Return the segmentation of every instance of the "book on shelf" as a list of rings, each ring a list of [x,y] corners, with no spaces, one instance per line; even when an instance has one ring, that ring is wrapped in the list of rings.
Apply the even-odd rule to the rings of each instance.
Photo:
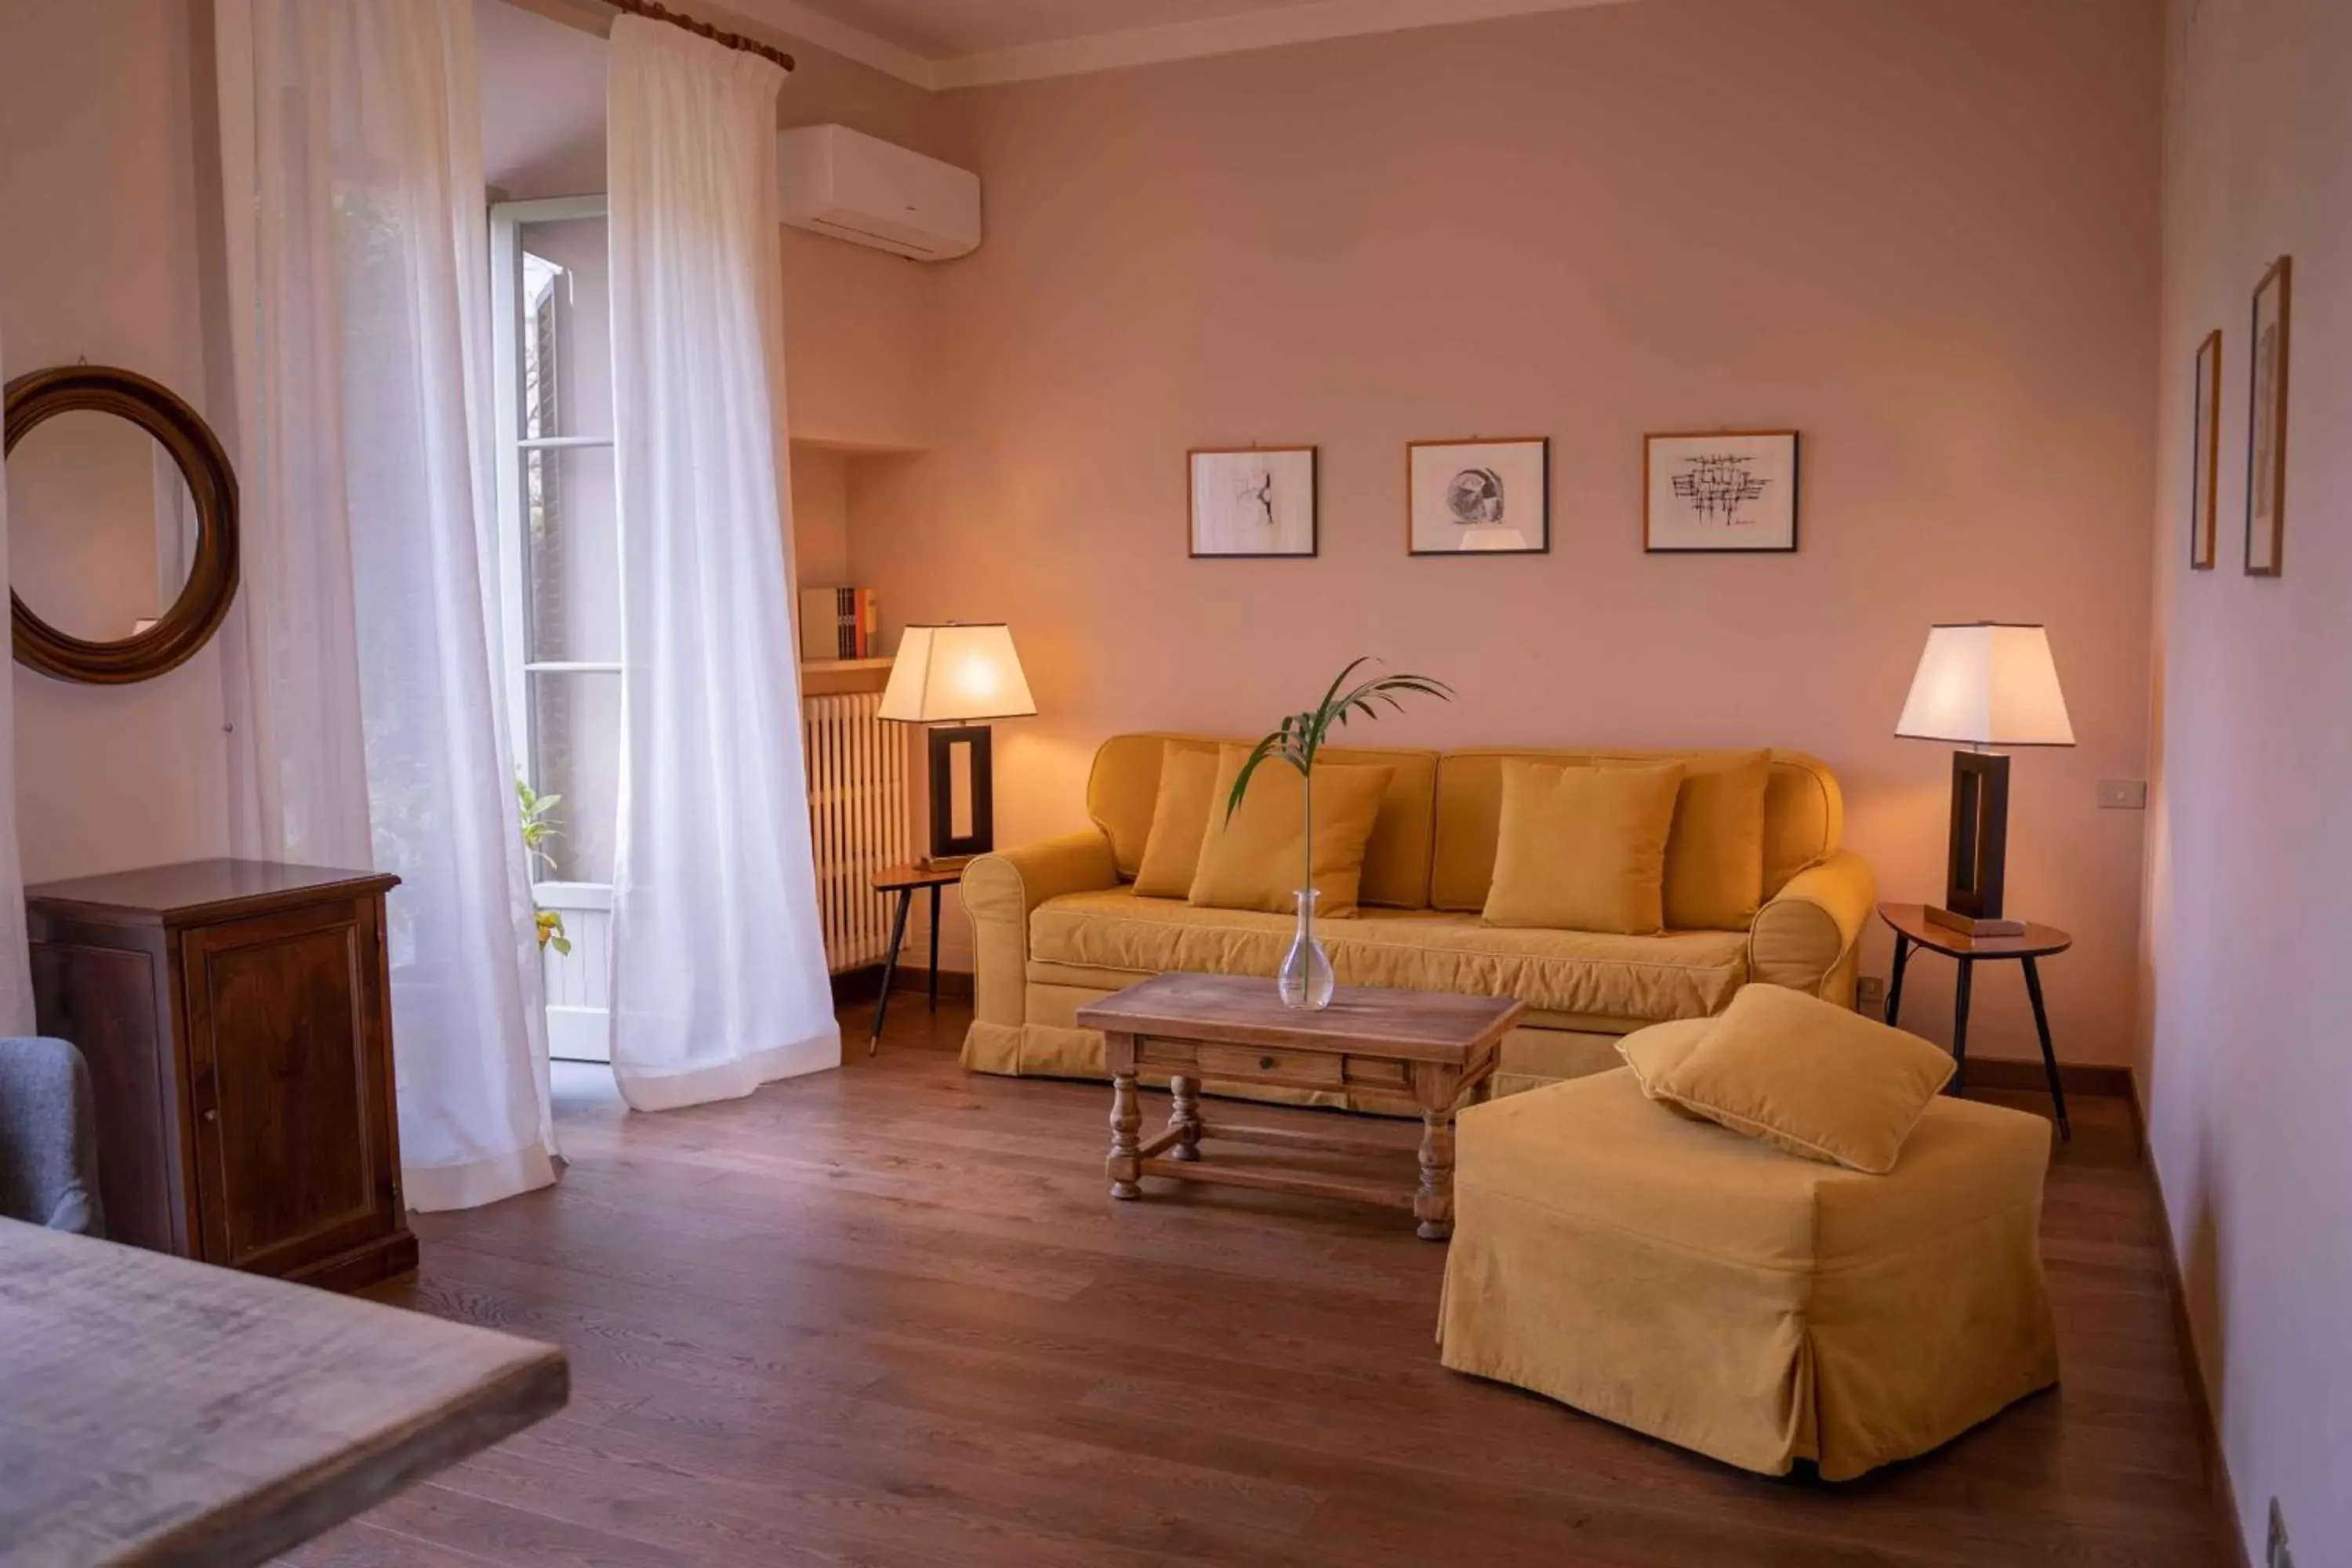
[[[875,591],[869,588],[828,587],[800,590],[800,641],[802,659],[812,662],[868,658],[878,654],[879,626]]]

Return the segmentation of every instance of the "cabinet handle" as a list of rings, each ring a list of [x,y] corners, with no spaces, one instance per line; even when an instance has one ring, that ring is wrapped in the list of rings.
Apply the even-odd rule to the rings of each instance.
[[[207,1107],[201,1113],[201,1120],[207,1124],[216,1123],[218,1117],[217,1108]]]
[[[1258,1066],[1261,1070],[1273,1070],[1276,1066],[1276,1058],[1271,1056],[1263,1056],[1259,1058]]]

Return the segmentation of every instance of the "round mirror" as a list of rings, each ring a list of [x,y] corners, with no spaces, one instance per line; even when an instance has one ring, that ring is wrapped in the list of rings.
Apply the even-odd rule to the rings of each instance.
[[[225,614],[236,585],[236,483],[225,452],[200,416],[166,389],[132,372],[77,365],[32,373],[7,384],[5,398],[5,457],[14,649],[18,660],[60,679],[114,684],[152,678],[184,662],[208,640]]]

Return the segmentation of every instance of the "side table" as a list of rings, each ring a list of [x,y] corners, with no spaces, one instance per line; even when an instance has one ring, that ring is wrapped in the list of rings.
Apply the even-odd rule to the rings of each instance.
[[[2021,963],[2039,1036],[2039,1042],[2062,1141],[2072,1137],[2038,972],[2037,959],[2066,951],[2072,945],[2072,935],[2057,928],[2029,922],[2021,934],[1975,937],[1928,920],[1924,904],[1882,902],[1876,911],[1895,932],[1895,953],[1886,1002],[1885,1022],[1897,1027],[1905,973],[1913,947],[1923,947],[1953,958],[1958,963],[1952,1050],[1957,1067],[1949,1088],[1955,1095],[1966,1092],[1966,1043],[1974,963],[1984,961],[2014,960]]]
[[[949,859],[886,868],[872,874],[871,884],[877,892],[897,894],[897,903],[868,1049],[869,1057],[877,1052],[910,907],[917,889],[928,889],[929,904],[929,1010],[936,1014],[938,998],[940,925],[943,888],[960,881],[969,856]]]

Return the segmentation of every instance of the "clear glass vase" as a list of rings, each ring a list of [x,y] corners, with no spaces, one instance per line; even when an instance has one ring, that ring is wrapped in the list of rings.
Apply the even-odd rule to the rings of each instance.
[[[1276,976],[1278,994],[1285,1006],[1319,1011],[1331,1005],[1336,980],[1330,961],[1314,931],[1313,916],[1319,892],[1310,889],[1297,893],[1297,915],[1295,937],[1282,962]]]

